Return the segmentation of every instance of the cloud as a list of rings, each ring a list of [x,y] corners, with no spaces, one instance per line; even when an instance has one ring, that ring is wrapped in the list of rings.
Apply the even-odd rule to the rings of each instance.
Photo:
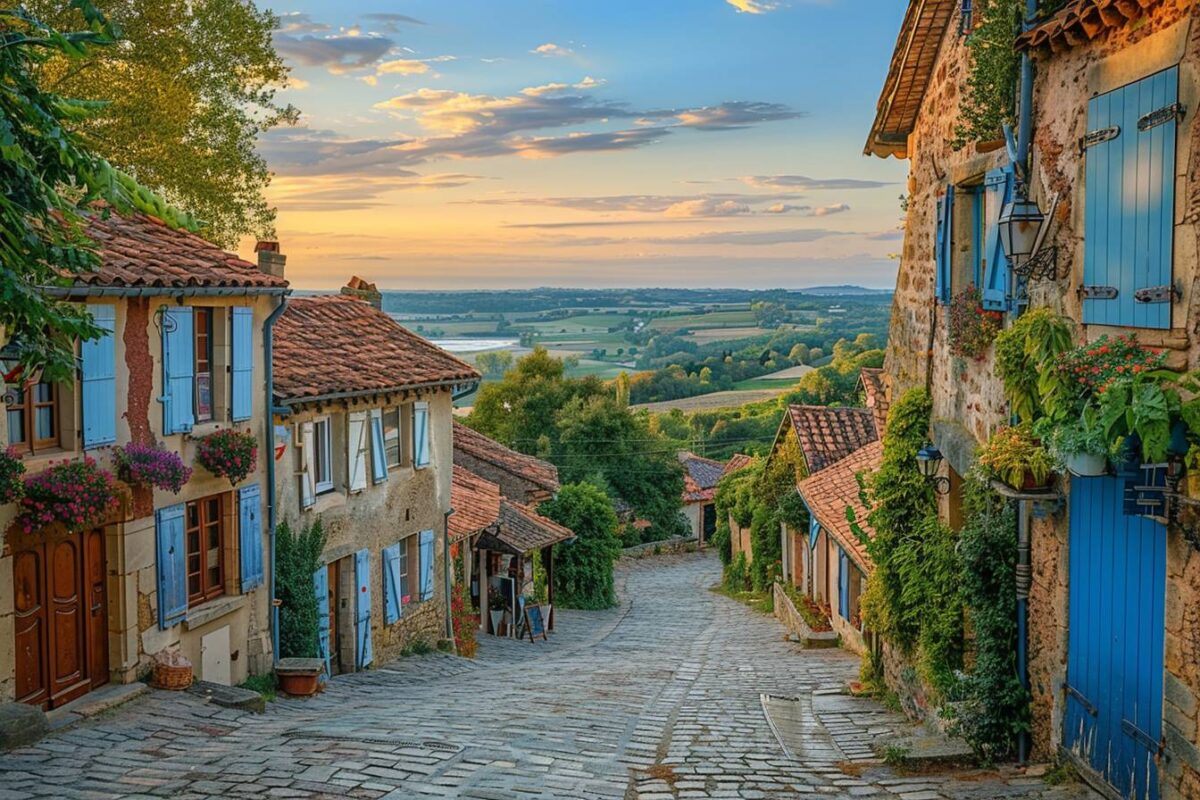
[[[545,43],[537,47],[529,52],[548,57],[566,57],[574,55],[574,50],[570,48],[561,46],[553,43]]]
[[[599,87],[606,83],[605,79],[596,80],[588,75],[579,82],[574,84],[558,83],[551,83],[522,89],[520,94],[531,97],[539,97],[544,95],[561,93],[570,89],[585,90]]]
[[[803,113],[778,103],[737,101],[723,103],[719,105],[680,112],[676,115],[681,125],[699,130],[712,131],[733,130],[747,127],[753,124],[770,121],[789,120],[803,116]]]
[[[362,19],[370,21],[376,25],[382,30],[389,32],[397,32],[400,28],[401,24],[426,25],[423,21],[410,16],[392,13],[369,13],[362,15]]]
[[[867,239],[874,241],[900,241],[904,239],[904,231],[900,229],[892,230],[873,233],[866,236]]]
[[[808,191],[835,190],[870,189],[884,187],[892,184],[885,182],[844,178],[816,179],[798,175],[780,175],[760,176],[744,176],[737,179],[755,188],[797,192]]]
[[[308,33],[323,32],[331,30],[329,24],[314,22],[309,14],[301,12],[289,12],[279,15],[279,24],[275,31],[281,33]]]
[[[840,203],[832,205],[813,209],[813,215],[819,217],[827,216],[845,212],[850,210],[850,206],[845,203]]]
[[[762,14],[778,9],[781,3],[768,0],[726,0],[727,3],[735,8],[739,13]]]
[[[277,51],[287,59],[302,66],[321,67],[334,74],[342,74],[370,67],[394,48],[394,42],[386,37],[375,35],[358,35],[352,31],[347,33],[322,36],[308,34],[296,36],[286,33],[275,33],[273,39]]]
[[[401,191],[435,191],[462,187],[481,179],[481,176],[462,173],[438,173],[427,175],[409,174],[383,178],[355,175],[350,176],[285,178],[277,182],[272,193],[272,200],[278,207],[287,211],[334,211],[361,210],[389,205],[381,195]]]
[[[768,204],[775,204],[762,209],[763,213],[779,214],[801,209],[811,213],[812,208],[808,206],[789,206],[784,210],[772,210],[786,205],[784,201],[792,199],[793,195],[775,194],[714,193],[697,195],[632,195],[486,198],[462,202],[490,205],[517,205],[561,208],[607,214],[623,212],[658,214],[675,219],[691,217],[725,217],[753,213],[754,208]],[[562,223],[585,225],[597,223]],[[546,223],[547,227],[560,223]]]
[[[560,137],[539,137],[510,140],[509,144],[514,152],[524,158],[536,159],[556,157],[574,153],[616,151],[637,148],[654,142],[670,132],[664,129],[647,129],[643,128],[608,132],[586,133],[573,133]]]
[[[765,209],[765,213],[772,214],[809,213],[813,210],[811,206],[803,205],[798,205],[783,203],[775,203]]]
[[[666,208],[664,212],[665,216],[674,218],[689,217],[722,217],[749,214],[751,210],[748,204],[728,199],[706,198],[678,202]]]
[[[418,173],[402,167],[402,159],[398,159],[394,149],[409,141],[402,139],[356,139],[340,136],[332,131],[298,127],[276,128],[262,134],[258,140],[258,149],[277,175],[289,176],[355,174],[366,172],[381,172],[395,176],[414,176]]]
[[[704,233],[680,237],[666,237],[644,240],[658,244],[709,245],[732,245],[765,246],[782,244],[811,242],[830,237],[841,235],[845,232],[822,229],[790,229],[774,231],[740,231]]]
[[[431,68],[427,62],[414,59],[398,59],[382,62],[376,66],[376,75],[390,74],[411,75],[427,73]]]

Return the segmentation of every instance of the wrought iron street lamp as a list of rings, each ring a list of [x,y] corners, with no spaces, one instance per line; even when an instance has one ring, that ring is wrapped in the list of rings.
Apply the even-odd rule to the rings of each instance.
[[[1038,234],[1044,220],[1044,216],[1037,204],[1025,196],[1023,189],[1018,188],[1013,197],[1002,209],[998,222],[1000,240],[1005,253],[1015,266],[1032,255],[1038,238]]]
[[[948,478],[938,474],[943,457],[940,451],[931,443],[927,443],[916,453],[916,459],[919,471],[932,485],[936,493],[943,495],[948,494],[950,490],[950,482]]]

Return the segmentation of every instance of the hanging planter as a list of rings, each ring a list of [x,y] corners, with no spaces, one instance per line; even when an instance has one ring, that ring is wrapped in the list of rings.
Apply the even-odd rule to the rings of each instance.
[[[1027,423],[999,428],[981,449],[978,462],[991,475],[1019,491],[1033,491],[1045,488],[1054,473],[1054,461],[1039,439],[1033,434],[1031,426]]]
[[[1034,424],[1033,429],[1035,435],[1042,441],[1058,463],[1073,475],[1080,477],[1096,477],[1108,474],[1109,442],[1105,428],[1094,406],[1090,404],[1084,406],[1077,419],[1060,422],[1045,418]]]
[[[982,295],[978,288],[971,286],[955,296],[951,302],[949,331],[951,351],[956,355],[974,360],[982,360],[986,355],[993,341],[1002,328],[1003,316],[1002,312],[985,310],[982,304]]]
[[[0,505],[17,502],[23,497],[24,493],[23,477],[25,473],[25,466],[14,447],[10,447],[0,453]]]
[[[190,478],[193,470],[185,464],[179,454],[153,445],[144,445],[132,442],[113,449],[113,458],[118,477],[127,483],[138,486],[151,486],[178,494]]]
[[[256,468],[257,446],[257,439],[252,433],[227,429],[223,429],[198,439],[196,462],[214,476],[227,478],[231,485],[236,485],[247,477]]]
[[[24,482],[24,495],[21,501],[22,510],[17,519],[18,526],[27,534],[58,524],[70,532],[95,527],[121,508],[121,496],[112,474],[98,467],[94,459],[87,457],[80,461],[66,461],[26,478]]]

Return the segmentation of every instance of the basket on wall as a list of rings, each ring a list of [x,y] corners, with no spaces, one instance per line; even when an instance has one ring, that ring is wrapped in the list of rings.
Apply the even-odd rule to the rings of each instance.
[[[159,654],[155,659],[153,671],[153,682],[156,688],[177,691],[189,688],[193,681],[193,666],[188,659],[177,652]]]

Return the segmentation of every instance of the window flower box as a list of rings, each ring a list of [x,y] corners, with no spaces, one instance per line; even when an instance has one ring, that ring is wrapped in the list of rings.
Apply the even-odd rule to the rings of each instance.
[[[1039,439],[1034,435],[1031,424],[1023,424],[999,428],[979,452],[979,463],[991,477],[997,478],[1016,490],[1034,490],[1046,488],[1054,472],[1054,461]]]
[[[10,447],[0,453],[0,505],[17,502],[24,496],[24,488],[23,477],[25,473],[25,466],[16,448]]]
[[[182,459],[177,453],[152,445],[131,443],[113,448],[113,458],[118,478],[131,485],[140,486],[151,486],[178,494],[192,475],[192,469],[184,464]]]
[[[223,429],[199,438],[195,461],[214,476],[227,478],[231,485],[236,485],[245,479],[256,468],[257,450],[257,439],[251,432]]]
[[[93,458],[88,457],[78,461],[65,461],[54,465],[25,479],[21,510],[16,522],[27,535],[56,524],[69,531],[84,530],[95,526],[112,517],[122,506],[122,493],[112,474],[98,466]]]

